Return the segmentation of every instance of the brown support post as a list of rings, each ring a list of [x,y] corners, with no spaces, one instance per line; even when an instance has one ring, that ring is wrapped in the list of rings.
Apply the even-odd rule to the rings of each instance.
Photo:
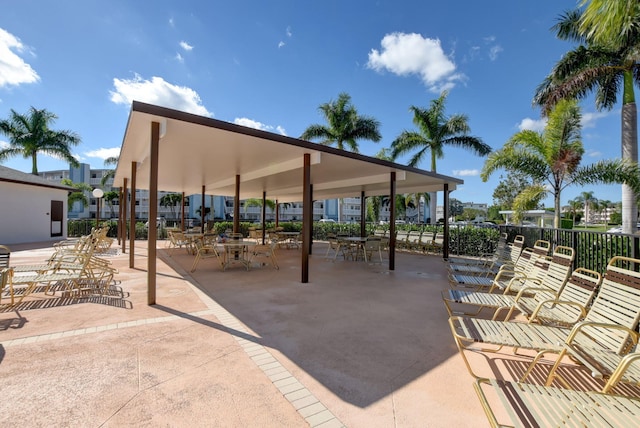
[[[128,195],[128,189],[127,184],[128,186],[127,178],[124,178],[123,182],[123,186],[122,203],[120,209],[121,209],[121,213],[119,217],[121,224],[121,234],[122,242],[121,240],[122,250],[123,255],[126,253],[127,223],[127,212],[126,207],[127,209]]]
[[[262,245],[266,244],[265,243],[266,225],[266,193],[267,192],[263,191],[262,200],[262,213],[261,211],[262,219],[261,221],[262,225],[261,224],[262,231]]]
[[[366,234],[366,205],[365,192],[361,191],[361,213],[360,232],[360,236],[365,238]]]
[[[181,229],[183,233],[185,230],[185,192],[182,192],[181,207]]]
[[[303,206],[302,249],[302,283],[308,283],[309,279],[309,257],[311,236],[310,232],[312,225],[312,203],[310,175],[310,154],[306,153],[304,155],[303,180]]]
[[[449,188],[448,183],[444,183],[444,195],[443,200],[444,208],[443,206],[444,212],[444,229],[443,250],[443,258],[447,260],[449,253],[449,226],[448,222],[449,214]]]
[[[136,184],[137,162],[132,162],[131,167],[131,187],[130,214],[129,237],[129,247],[130,251],[129,260],[129,268],[135,268],[134,256],[135,252],[135,223],[136,189]]]
[[[148,240],[148,293],[147,304],[152,305],[156,304],[156,286],[157,250],[156,246],[157,242],[157,222],[156,222],[158,206],[158,164],[159,152],[160,124],[157,122],[151,122],[150,156],[149,197],[149,215]]]
[[[278,202],[278,200],[276,200],[276,204],[275,219],[275,227],[277,228],[279,225],[279,217],[280,205]]]
[[[204,234],[205,230],[205,210],[206,212],[205,205],[205,187],[203,184],[201,194],[201,219],[202,231]]]
[[[389,240],[389,270],[395,270],[395,254],[396,238],[395,215],[396,203],[395,205],[396,189],[396,171],[390,173],[390,192],[389,196],[390,200],[390,207]]]
[[[240,211],[240,175],[236,175],[235,186],[234,209],[233,233],[239,233]]]
[[[309,255],[312,255],[313,243],[312,236],[313,238],[313,186],[311,183],[309,187],[310,189],[311,211],[310,209],[311,215],[309,225],[309,234],[310,238],[309,245]]]
[[[117,245],[121,245],[121,230],[122,208],[122,188],[118,188],[118,212],[117,233]]]

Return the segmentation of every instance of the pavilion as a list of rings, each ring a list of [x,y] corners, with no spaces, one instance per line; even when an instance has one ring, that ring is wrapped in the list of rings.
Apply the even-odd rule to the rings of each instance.
[[[114,178],[114,186],[121,188],[120,225],[126,224],[127,214],[124,201],[131,197],[129,218],[135,218],[135,189],[147,189],[149,193],[149,218],[157,218],[157,194],[159,190],[187,194],[218,195],[235,197],[234,232],[239,229],[239,199],[255,198],[270,199],[278,202],[303,202],[302,230],[301,283],[309,282],[309,256],[311,252],[312,200],[360,196],[363,210],[366,196],[389,195],[391,207],[389,269],[393,271],[395,263],[395,194],[443,191],[445,211],[448,204],[448,196],[463,180],[302,140],[154,105],[133,101]],[[148,304],[155,304],[156,247],[157,231],[151,221],[148,239]],[[135,221],[130,223],[130,267],[134,267]],[[448,227],[445,223],[444,257],[447,257]],[[119,227],[122,250],[126,251],[123,227]],[[361,233],[365,231],[364,215],[362,216]]]

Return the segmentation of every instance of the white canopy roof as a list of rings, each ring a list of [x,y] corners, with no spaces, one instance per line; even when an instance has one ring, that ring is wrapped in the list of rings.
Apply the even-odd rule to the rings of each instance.
[[[114,180],[116,187],[122,184],[124,178],[131,179],[131,162],[137,162],[136,188],[148,190],[150,177],[150,156],[151,122],[160,122],[159,164],[158,190],[174,192],[184,192],[188,195],[202,193],[202,185],[207,195],[235,196],[236,175],[240,178],[240,199],[261,198],[265,191],[267,198],[284,202],[301,202],[303,193],[303,154],[311,154],[311,183],[315,200],[357,196],[364,192],[365,196],[386,195],[390,194],[390,172],[396,172],[396,193],[412,193],[442,191],[447,183],[449,190],[455,190],[462,180],[297,139],[162,107],[133,101]]]

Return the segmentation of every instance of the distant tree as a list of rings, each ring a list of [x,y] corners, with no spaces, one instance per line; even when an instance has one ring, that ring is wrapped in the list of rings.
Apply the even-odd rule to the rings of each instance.
[[[604,199],[600,199],[598,202],[598,207],[602,218],[603,224],[607,225],[608,219],[608,210],[613,207],[613,203],[609,200]]]
[[[178,193],[169,193],[162,196],[159,201],[160,206],[167,207],[169,208],[172,215],[177,220],[177,214],[174,208],[178,205],[182,203],[182,195]]]
[[[104,199],[109,209],[111,217],[112,218],[116,217],[113,205],[115,200],[116,202],[119,198],[119,193],[116,191],[108,191],[104,193]]]
[[[616,211],[611,214],[609,220],[610,224],[615,224],[613,225],[621,224],[622,222],[622,215],[621,213]]]
[[[393,160],[402,154],[414,153],[407,164],[412,167],[417,167],[429,151],[431,158],[431,171],[436,172],[436,160],[444,158],[444,146],[454,146],[469,150],[480,156],[484,156],[491,152],[491,147],[486,144],[478,137],[469,135],[470,129],[467,116],[460,114],[446,116],[445,105],[448,93],[443,91],[438,99],[432,100],[429,108],[410,106],[410,110],[413,114],[413,122],[418,127],[418,131],[404,131],[391,143],[392,155]],[[437,193],[433,192],[430,196],[431,218],[435,219],[436,215]]]
[[[67,178],[63,178],[61,181],[61,184],[67,186],[72,187],[76,190],[68,195],[68,211],[71,211],[72,207],[76,202],[80,202],[86,208],[89,204],[89,198],[87,197],[85,192],[90,192],[94,189],[86,183],[75,183],[71,180]]]
[[[474,220],[480,216],[484,216],[484,212],[480,210],[472,208],[463,208],[463,211],[460,217],[462,217],[463,220],[468,221]]]
[[[487,215],[487,220],[496,221],[501,221],[503,220],[502,216],[499,212],[502,208],[498,205],[493,205],[489,207],[488,206]]]
[[[16,156],[21,156],[26,159],[31,158],[32,162],[32,174],[38,175],[37,158],[38,153],[43,153],[47,155],[67,161],[72,166],[77,167],[79,164],[76,158],[71,154],[70,147],[78,145],[81,141],[78,135],[70,131],[54,131],[49,128],[57,119],[56,115],[44,109],[39,110],[31,107],[28,113],[24,115],[18,113],[12,109],[10,117],[0,121],[0,132],[9,138],[9,146],[0,150],[0,162]]]
[[[493,202],[503,210],[512,210],[514,201],[521,192],[533,184],[529,178],[524,173],[517,171],[508,171],[505,178],[505,176],[501,175],[499,184],[495,187],[493,194]]]
[[[244,202],[244,209],[246,214],[247,208],[248,208],[252,206],[262,207],[263,203],[262,199],[256,198],[249,198],[251,199],[246,199]],[[265,200],[266,207],[272,211],[272,212],[275,211],[276,205],[275,201],[268,199]]]
[[[463,212],[463,207],[462,202],[455,198],[450,198],[449,201],[449,216],[454,217],[455,217],[462,214]]]
[[[594,195],[594,191],[584,191],[575,199],[579,200],[583,204],[584,210],[583,209],[584,214],[584,218],[585,222],[590,222],[592,217],[590,211],[595,208],[598,200]]]
[[[583,208],[583,204],[579,197],[574,199],[570,200],[569,199],[567,209],[570,214],[575,225],[580,218],[579,215],[578,217],[579,211]]]
[[[107,171],[106,171],[101,180],[101,186],[103,186],[104,187],[109,180],[114,178],[115,174],[115,169],[111,169]],[[109,157],[104,160],[104,166],[108,166],[117,165],[118,161],[119,161],[119,157]]]

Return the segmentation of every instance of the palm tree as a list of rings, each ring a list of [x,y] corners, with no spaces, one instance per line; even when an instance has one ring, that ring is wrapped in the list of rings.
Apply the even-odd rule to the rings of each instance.
[[[415,152],[409,161],[408,166],[417,167],[429,150],[431,156],[431,171],[436,172],[436,160],[444,157],[444,146],[457,146],[471,151],[481,156],[485,156],[491,152],[491,147],[486,144],[478,137],[469,135],[470,129],[467,116],[460,114],[449,116],[445,115],[445,104],[448,91],[443,91],[439,98],[432,100],[429,109],[413,106],[409,107],[414,116],[413,121],[420,131],[404,131],[391,143],[392,155],[395,160],[398,156],[411,152]],[[430,197],[431,219],[434,224],[436,215],[437,195],[434,191]]]
[[[75,191],[70,193],[68,197],[68,211],[71,211],[72,207],[76,202],[80,202],[86,208],[89,204],[89,199],[84,192],[90,192],[94,189],[86,183],[75,183],[71,180],[67,178],[63,178],[61,181],[61,184],[67,186],[72,187],[76,189]]]
[[[249,198],[244,201],[244,207],[245,213],[250,206],[253,206],[262,207],[263,204],[263,200],[258,198]],[[275,211],[276,205],[275,201],[268,199],[265,200],[266,207],[270,209],[271,211]]]
[[[314,124],[309,126],[302,134],[299,138],[307,140],[321,139],[320,144],[331,146],[334,145],[340,150],[344,150],[346,145],[352,152],[359,153],[357,140],[370,140],[374,142],[379,142],[382,138],[379,131],[380,123],[372,117],[359,115],[356,109],[351,103],[351,97],[346,93],[340,93],[337,100],[320,105],[319,108],[326,120],[328,125]],[[342,218],[342,199],[338,199],[338,210],[339,222]]]
[[[605,227],[608,223],[609,219],[609,215],[608,210],[614,206],[610,200],[600,199],[598,203],[599,208],[602,220]]]
[[[159,201],[160,206],[169,207],[173,217],[177,220],[177,215],[175,211],[175,207],[182,202],[182,195],[177,193],[169,193],[162,196]]]
[[[335,145],[339,150],[344,150],[346,144],[352,152],[358,153],[358,140],[370,140],[378,143],[382,138],[379,131],[380,123],[372,117],[359,115],[356,109],[351,103],[351,97],[346,93],[340,93],[337,100],[322,104],[319,108],[327,121],[328,125],[315,124],[308,127],[302,134],[300,138],[307,140],[321,139],[320,144],[327,145]]]
[[[583,205],[582,201],[578,198],[574,198],[576,199],[569,200],[568,203],[568,212],[571,214],[573,223],[575,224],[576,217],[578,213],[579,210],[583,208]]]
[[[101,186],[103,186],[104,187],[109,179],[113,179],[115,175],[115,169],[109,169],[103,176],[101,180]],[[107,166],[117,165],[118,161],[119,161],[119,157],[109,157],[104,160],[104,165]]]
[[[590,212],[592,208],[595,208],[595,204],[599,201],[595,197],[593,191],[584,191],[576,198],[581,201],[584,206],[584,220],[585,224],[590,222],[592,216]]]
[[[9,137],[9,147],[0,150],[0,162],[15,156],[20,155],[25,158],[32,158],[32,174],[38,175],[37,156],[39,152],[67,161],[70,165],[75,167],[79,166],[78,160],[71,155],[70,146],[77,146],[82,141],[78,135],[70,131],[54,131],[49,128],[58,117],[45,109],[39,110],[32,107],[26,115],[21,115],[11,108],[11,114],[9,119],[0,120],[0,133]]]
[[[104,197],[103,198],[106,204],[108,205],[111,217],[111,218],[115,218],[115,213],[113,205],[115,200],[116,202],[119,198],[119,193],[116,191],[108,191],[104,193]]]
[[[565,13],[554,27],[558,38],[579,42],[579,46],[563,56],[537,90],[533,102],[543,107],[543,112],[547,113],[560,99],[583,98],[595,91],[596,108],[611,110],[617,103],[618,93],[622,93],[622,125],[621,138],[622,158],[634,163],[638,161],[637,122],[637,109],[635,101],[634,84],[640,84],[640,65],[637,60],[637,53],[640,46],[640,6],[637,1],[624,0],[620,1],[592,0],[584,13],[576,10]],[[623,232],[633,233],[636,229],[638,211],[635,191],[627,184],[622,184],[623,224]]]
[[[554,227],[558,228],[560,223],[560,207],[561,193],[567,186],[574,185],[608,184],[625,182],[636,191],[640,190],[640,171],[637,164],[621,160],[601,161],[588,166],[580,166],[584,149],[580,139],[581,117],[580,110],[575,100],[561,100],[549,114],[547,125],[542,133],[529,130],[521,131],[513,135],[501,149],[492,153],[486,161],[480,176],[485,182],[498,169],[522,172],[530,176],[534,184],[522,192],[514,202],[516,212],[520,214],[527,201],[540,200],[549,192],[554,196]]]

